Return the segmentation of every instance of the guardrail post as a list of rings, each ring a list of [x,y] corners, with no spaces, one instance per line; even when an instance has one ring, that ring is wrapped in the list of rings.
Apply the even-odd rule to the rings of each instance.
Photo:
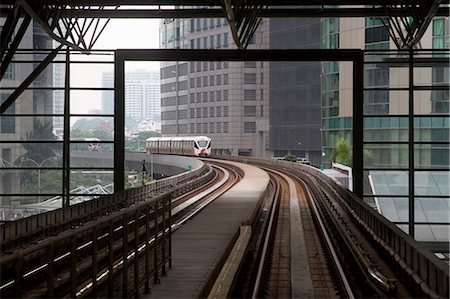
[[[146,207],[145,222],[145,235],[146,233],[145,243],[146,247],[145,248],[145,282],[144,291],[147,295],[150,291],[149,281],[150,273],[149,265],[150,261],[150,243],[149,245],[150,237],[150,214],[149,207]]]
[[[154,219],[155,225],[154,223],[155,231],[154,251],[154,283],[157,284],[159,279],[158,266],[158,238],[159,228],[158,224],[159,208],[159,201],[161,200],[157,199],[155,203],[154,215]]]
[[[135,239],[134,254],[135,252],[134,261],[134,284],[135,298],[138,298],[139,292],[139,250],[138,252],[139,246],[139,224],[138,226],[139,218],[139,211],[135,211]]]
[[[127,258],[128,254],[128,225],[127,216],[126,212],[123,216],[122,229],[122,292],[123,298],[127,298],[128,296],[128,262]]]
[[[162,246],[161,250],[162,268],[162,276],[166,276],[166,265],[165,267],[166,259],[165,250],[166,246],[165,245],[166,241],[165,237],[166,221],[166,208],[167,204],[166,203],[167,199],[163,197],[162,202]]]
[[[47,250],[47,287],[48,297],[51,298],[55,297],[54,294],[54,266],[54,256],[53,258],[54,252],[54,243],[50,243],[50,244]]]

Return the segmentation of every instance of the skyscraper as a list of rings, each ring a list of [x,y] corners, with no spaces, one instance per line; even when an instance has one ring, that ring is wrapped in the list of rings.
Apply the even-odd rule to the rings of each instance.
[[[221,61],[187,62],[161,62],[161,78],[162,134],[166,136],[207,135],[213,139],[213,151],[217,154],[226,154],[260,156],[271,156],[267,149],[269,128],[268,93],[268,62],[235,62]],[[161,25],[160,34],[161,48],[166,49],[178,48],[191,49],[232,49],[236,47],[231,39],[231,34],[226,18],[197,18],[182,20],[164,20]],[[268,22],[262,22],[248,48],[267,48],[269,43],[268,34]]]

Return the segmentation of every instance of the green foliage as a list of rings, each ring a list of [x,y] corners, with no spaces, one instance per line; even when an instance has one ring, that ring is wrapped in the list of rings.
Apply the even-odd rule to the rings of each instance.
[[[160,133],[152,131],[144,131],[146,132],[141,132],[136,136],[126,141],[125,146],[126,150],[131,151],[145,151],[145,142],[147,138],[154,137],[160,137],[161,135]]]
[[[349,141],[342,137],[337,140],[336,144],[336,148],[333,153],[332,156],[334,161],[341,164],[349,166],[352,166],[352,150],[350,146]]]
[[[22,164],[28,160],[32,160],[39,164],[45,160],[56,156],[55,152],[56,146],[55,144],[47,143],[27,143],[27,141],[52,141],[57,140],[56,136],[53,134],[51,122],[45,122],[45,123],[40,120],[36,120],[33,124],[33,131],[27,132],[25,140],[22,144],[26,152],[15,160],[15,164]]]
[[[297,156],[294,155],[289,153],[290,154],[288,154],[285,156],[284,156],[283,160],[292,162],[296,162],[297,160]]]
[[[110,132],[114,131],[113,130],[113,119],[111,118],[97,117],[92,117],[94,118],[90,118],[86,119],[87,118],[80,119],[76,121],[72,128],[72,132],[75,129],[80,129],[80,131],[85,131],[104,130]]]

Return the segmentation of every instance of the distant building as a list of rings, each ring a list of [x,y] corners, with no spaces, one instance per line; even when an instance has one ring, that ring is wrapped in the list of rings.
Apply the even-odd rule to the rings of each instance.
[[[125,116],[131,117],[138,122],[146,119],[159,120],[161,111],[160,98],[160,85],[159,72],[157,71],[137,70],[135,71],[126,72],[125,77]],[[108,90],[102,92],[102,114],[112,114],[114,110],[114,93]],[[109,87],[114,85],[114,76],[112,72],[104,72],[102,78],[102,86]]]
[[[162,110],[161,119],[163,136],[207,135],[211,137],[214,145],[213,150],[216,154],[227,154],[257,156],[271,156],[267,149],[269,128],[268,62],[234,62],[222,61],[186,62],[161,62],[161,98]],[[165,49],[181,48],[186,49],[236,49],[226,18],[196,18],[192,19],[163,20],[160,30],[160,48]],[[264,21],[260,25],[249,45],[249,49],[268,48],[268,22]]]

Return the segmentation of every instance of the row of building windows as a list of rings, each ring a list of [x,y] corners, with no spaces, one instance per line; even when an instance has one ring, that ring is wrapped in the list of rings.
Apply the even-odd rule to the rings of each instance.
[[[211,91],[207,92],[207,91],[204,92],[190,93],[190,103],[210,102],[221,101],[228,101],[229,99],[229,91],[227,90],[218,90],[216,91]]]
[[[229,66],[229,62],[227,61],[221,62],[223,61],[219,61],[213,62],[215,61],[209,61],[211,62],[206,61],[200,62],[202,61],[198,61],[196,62],[190,62],[190,73],[192,73],[206,71],[210,70],[211,71],[216,69],[219,70],[223,68],[223,69],[227,69]]]
[[[223,48],[227,48],[229,45],[229,36],[228,32],[224,32],[226,33],[202,37],[202,38],[191,39],[190,42],[190,48],[193,49],[206,49]],[[223,36],[223,42],[222,39],[222,34]]]
[[[225,18],[197,18],[195,19],[190,19],[190,32],[205,30],[210,29],[217,27],[221,27],[223,25],[227,25],[229,21]]]
[[[222,74],[224,75],[218,74],[220,75],[214,75],[199,77],[194,78],[190,78],[190,88],[198,88],[212,86],[228,85],[229,81],[229,79],[228,74]]]
[[[229,107],[227,106],[218,106],[216,107],[206,107],[194,108],[190,108],[190,117],[191,119],[196,118],[206,118],[211,117],[209,118],[220,117],[228,117],[229,115]],[[209,115],[208,113],[209,110]]]
[[[229,123],[227,122],[212,122],[208,123],[194,123],[190,124],[190,133],[193,134],[199,134],[220,133],[229,133]]]

